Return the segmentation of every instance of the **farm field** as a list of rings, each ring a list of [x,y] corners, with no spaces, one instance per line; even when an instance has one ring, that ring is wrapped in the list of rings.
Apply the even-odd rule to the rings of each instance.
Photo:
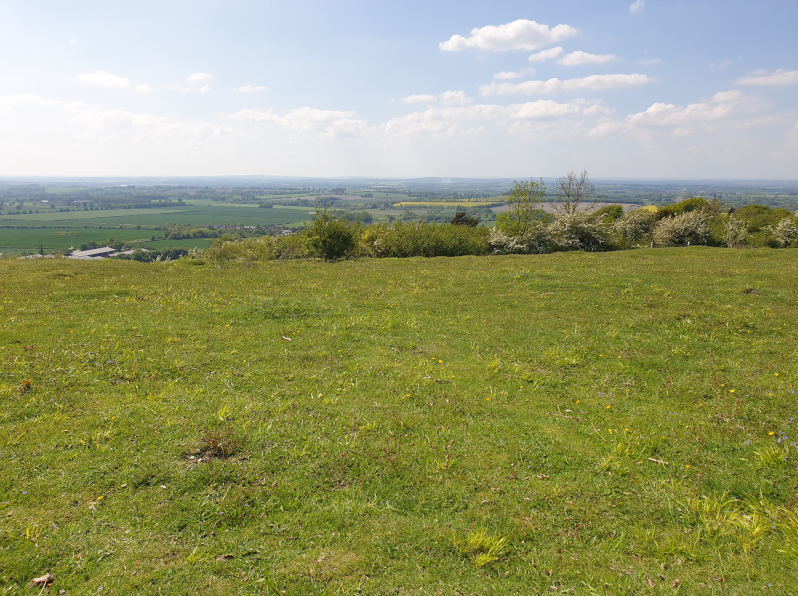
[[[187,204],[165,208],[56,212],[48,211],[36,214],[0,216],[0,252],[7,254],[17,254],[23,252],[36,252],[41,244],[45,251],[58,251],[65,247],[93,241],[103,241],[111,236],[124,241],[143,240],[148,248],[175,247],[206,247],[208,243],[205,239],[190,241],[175,241],[155,244],[148,242],[151,235],[162,236],[163,232],[146,227],[161,226],[169,222],[197,226],[208,224],[227,225],[296,225],[308,219],[310,210],[306,207],[279,206],[269,209],[261,209],[253,205],[233,205],[222,203],[205,202],[196,204]]]
[[[111,236],[126,242],[140,241],[145,242],[154,234],[162,237],[163,233],[157,230],[153,230],[129,228],[96,228],[76,227],[64,228],[44,227],[42,228],[0,228],[0,250],[4,255],[17,254],[24,252],[37,252],[41,244],[45,252],[59,251],[66,247],[74,246],[93,241],[104,240]]]
[[[447,209],[452,209],[478,207],[493,205],[497,203],[501,203],[506,201],[508,197],[496,197],[496,200],[491,200],[443,201],[404,201],[393,204],[394,207],[403,208],[407,207]]]
[[[261,209],[254,205],[241,205],[204,203],[162,208],[138,209],[122,209],[99,211],[46,212],[37,214],[19,215],[5,215],[0,218],[0,226],[81,225],[126,226],[145,225],[161,225],[169,221],[174,223],[195,225],[212,224],[275,225],[303,222],[308,218],[308,207],[277,206],[271,209]]]
[[[798,261],[795,250],[689,248],[537,256],[388,259],[337,262],[285,261],[218,268],[198,259],[163,263],[0,260],[0,399],[0,586],[5,594],[31,594],[30,579],[52,573],[51,593],[234,594],[793,594],[798,583],[798,498],[795,425],[798,382]]]

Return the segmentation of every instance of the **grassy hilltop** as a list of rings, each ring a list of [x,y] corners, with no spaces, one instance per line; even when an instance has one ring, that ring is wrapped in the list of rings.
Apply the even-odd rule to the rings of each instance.
[[[591,254],[565,253],[539,256],[388,259],[324,263],[308,261],[269,262],[219,268],[196,260],[153,264],[53,260],[0,262],[0,588],[4,594],[39,593],[27,582],[48,572],[54,577],[49,593],[90,594],[604,594],[792,594],[798,585],[798,488],[795,419],[798,384],[798,261],[795,250],[734,250],[694,247]]]

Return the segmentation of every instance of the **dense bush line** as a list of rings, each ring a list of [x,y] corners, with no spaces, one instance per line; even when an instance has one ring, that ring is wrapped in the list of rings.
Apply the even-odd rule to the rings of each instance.
[[[192,255],[219,261],[250,261],[297,258],[318,258],[330,261],[346,258],[369,257],[426,257],[501,254],[530,254],[577,250],[590,252],[617,250],[649,245],[678,246],[693,244],[735,247],[754,246],[775,248],[798,246],[798,217],[789,211],[754,205],[723,212],[719,203],[699,198],[691,198],[658,211],[644,207],[625,212],[618,206],[606,206],[594,211],[582,211],[548,214],[541,211],[525,214],[523,225],[513,219],[513,214],[504,214],[495,228],[476,226],[465,217],[455,218],[452,223],[436,224],[419,221],[369,225],[335,216],[326,210],[317,211],[312,223],[299,233],[238,240],[219,238],[206,250]]]

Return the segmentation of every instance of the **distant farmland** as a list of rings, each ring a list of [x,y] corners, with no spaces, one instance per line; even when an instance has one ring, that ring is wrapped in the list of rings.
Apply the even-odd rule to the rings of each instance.
[[[206,202],[175,204],[165,208],[125,209],[62,212],[49,210],[38,213],[0,216],[0,252],[7,255],[38,251],[40,247],[47,253],[93,241],[104,241],[110,236],[126,242],[140,243],[149,248],[164,248],[168,246],[184,248],[207,247],[210,239],[164,240],[162,231],[154,228],[168,223],[189,225],[195,227],[206,225],[287,226],[299,224],[309,219],[310,210],[306,207],[277,206],[267,209],[261,209],[256,206]],[[153,235],[157,240],[151,241]]]

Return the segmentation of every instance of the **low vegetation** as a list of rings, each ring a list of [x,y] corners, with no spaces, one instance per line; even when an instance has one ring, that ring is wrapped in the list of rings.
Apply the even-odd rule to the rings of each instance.
[[[196,257],[219,261],[294,258],[320,258],[326,261],[362,257],[389,257],[536,254],[567,251],[597,252],[626,249],[654,244],[664,246],[708,245],[735,248],[765,246],[774,248],[798,246],[798,216],[788,211],[757,206],[722,213],[719,203],[697,198],[688,199],[663,210],[640,208],[625,212],[620,206],[611,205],[592,210],[579,210],[584,198],[569,199],[552,214],[540,209],[545,186],[541,180],[520,183],[508,199],[510,210],[497,216],[497,225],[492,228],[479,226],[479,219],[458,211],[450,223],[440,224],[413,221],[366,225],[363,221],[343,218],[325,209],[317,211],[310,225],[294,236],[270,236],[235,242],[230,236],[216,240],[208,251],[194,253]],[[569,190],[575,197],[580,191]]]
[[[794,250],[734,250],[695,246],[615,252],[447,258],[369,259],[341,261],[230,259],[224,267],[196,257],[165,263],[3,260],[0,264],[0,398],[0,589],[3,593],[128,594],[635,594],[790,594],[798,583],[798,522],[796,425],[798,266]],[[307,250],[295,235],[286,237],[280,250]],[[264,241],[217,244],[271,250]]]

